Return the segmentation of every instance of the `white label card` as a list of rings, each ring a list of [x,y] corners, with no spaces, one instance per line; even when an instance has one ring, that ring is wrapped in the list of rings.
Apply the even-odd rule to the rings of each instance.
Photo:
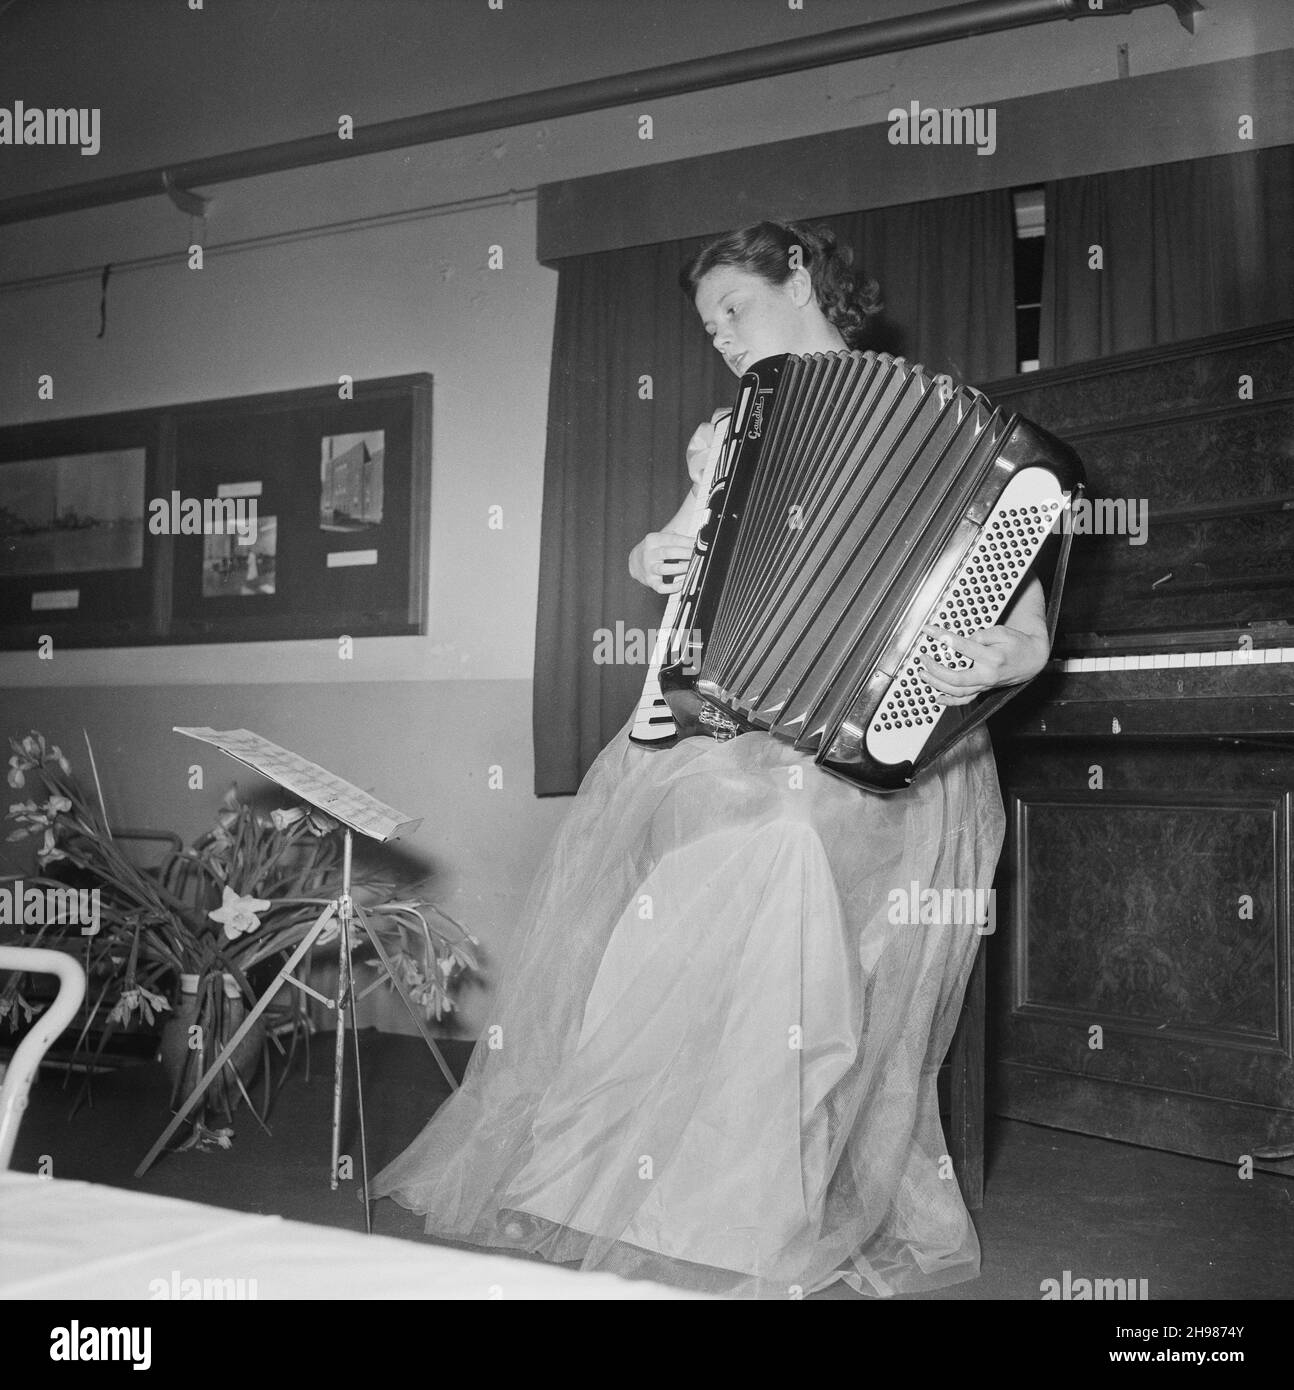
[[[31,599],[31,610],[36,611],[45,611],[74,609],[79,607],[79,589],[33,592]]]

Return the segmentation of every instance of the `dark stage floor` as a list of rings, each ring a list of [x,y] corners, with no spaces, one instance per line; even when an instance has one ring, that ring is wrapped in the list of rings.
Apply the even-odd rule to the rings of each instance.
[[[1294,1181],[1260,1173],[1244,1182],[1233,1167],[1004,1120],[991,1120],[985,1208],[975,1217],[984,1253],[981,1278],[922,1298],[961,1300],[1039,1300],[1042,1281],[1071,1277],[1147,1279],[1150,1299],[1274,1299],[1294,1295]],[[96,1079],[93,1105],[68,1118],[79,1077],[64,1090],[62,1077],[45,1072],[32,1093],[12,1167],[32,1172],[47,1155],[55,1176],[106,1183],[232,1208],[363,1230],[358,1181],[330,1191],[331,1037],[316,1038],[312,1079],[298,1073],[282,1090],[268,1136],[243,1112],[232,1150],[168,1154],[138,1183],[130,1174],[168,1121],[165,1084],[155,1063],[130,1067]],[[370,1161],[374,1172],[419,1130],[447,1089],[420,1040],[368,1032],[362,1035]],[[423,1240],[421,1220],[385,1199],[375,1205],[374,1229],[381,1234]],[[343,1133],[343,1151],[358,1154],[352,1104]],[[469,1048],[445,1044],[451,1064],[461,1072]],[[817,1298],[854,1298],[852,1291],[838,1284]]]

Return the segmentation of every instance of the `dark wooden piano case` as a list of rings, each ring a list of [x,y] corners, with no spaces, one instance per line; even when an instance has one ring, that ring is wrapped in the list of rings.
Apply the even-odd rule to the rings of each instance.
[[[998,881],[998,934],[989,940],[992,1033],[990,1107],[997,1114],[1184,1153],[1294,1174],[1294,1055],[1291,1050],[1291,816],[1294,799],[1294,322],[987,384],[986,393],[1071,443],[1086,463],[1092,497],[1145,499],[1149,515],[1144,538],[1076,535],[1053,666],[992,723],[1010,829]]]

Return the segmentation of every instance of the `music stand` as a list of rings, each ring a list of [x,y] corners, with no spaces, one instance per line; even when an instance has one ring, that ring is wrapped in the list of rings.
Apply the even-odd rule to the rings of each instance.
[[[340,822],[344,834],[341,891],[324,908],[252,1008],[134,1172],[138,1179],[148,1170],[218,1076],[229,1058],[285,983],[337,1011],[333,1099],[330,1187],[335,1191],[339,1184],[341,1107],[343,1090],[346,1016],[350,1010],[359,1126],[362,1183],[366,1230],[372,1231],[358,1032],[353,1016],[356,1003],[383,982],[381,974],[356,997],[351,967],[352,935],[357,922],[376,952],[383,974],[393,985],[453,1091],[459,1089],[437,1045],[363,910],[357,909],[351,895],[353,830],[384,842],[420,824],[317,765],[246,730],[219,732],[209,728],[177,728],[173,731],[209,743]],[[339,959],[336,1000],[330,999],[294,975],[295,969],[335,917],[337,922]]]

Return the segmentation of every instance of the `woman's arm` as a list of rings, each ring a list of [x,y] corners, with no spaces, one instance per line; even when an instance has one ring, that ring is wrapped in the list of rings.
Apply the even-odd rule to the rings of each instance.
[[[647,534],[630,553],[628,567],[633,579],[660,593],[669,594],[678,589],[693,553],[695,537],[705,514],[707,500],[698,491],[709,478],[717,451],[725,436],[730,409],[723,407],[715,411],[710,420],[698,426],[688,444],[686,452],[688,470],[693,480],[693,486],[675,515],[660,531]]]
[[[678,587],[693,552],[696,523],[704,507],[693,488],[688,494],[681,507],[660,532],[648,533],[632,550],[629,557],[629,572],[635,580],[663,594],[671,593]]]
[[[957,652],[972,659],[975,665],[965,669],[951,669],[921,657],[922,677],[939,693],[939,703],[951,705],[965,704],[981,692],[995,687],[1022,683],[1035,677],[1045,666],[1050,651],[1042,586],[1034,576],[1026,583],[1008,608],[1000,625],[982,630],[973,637],[962,637],[933,626],[926,627],[927,634],[937,637]]]

